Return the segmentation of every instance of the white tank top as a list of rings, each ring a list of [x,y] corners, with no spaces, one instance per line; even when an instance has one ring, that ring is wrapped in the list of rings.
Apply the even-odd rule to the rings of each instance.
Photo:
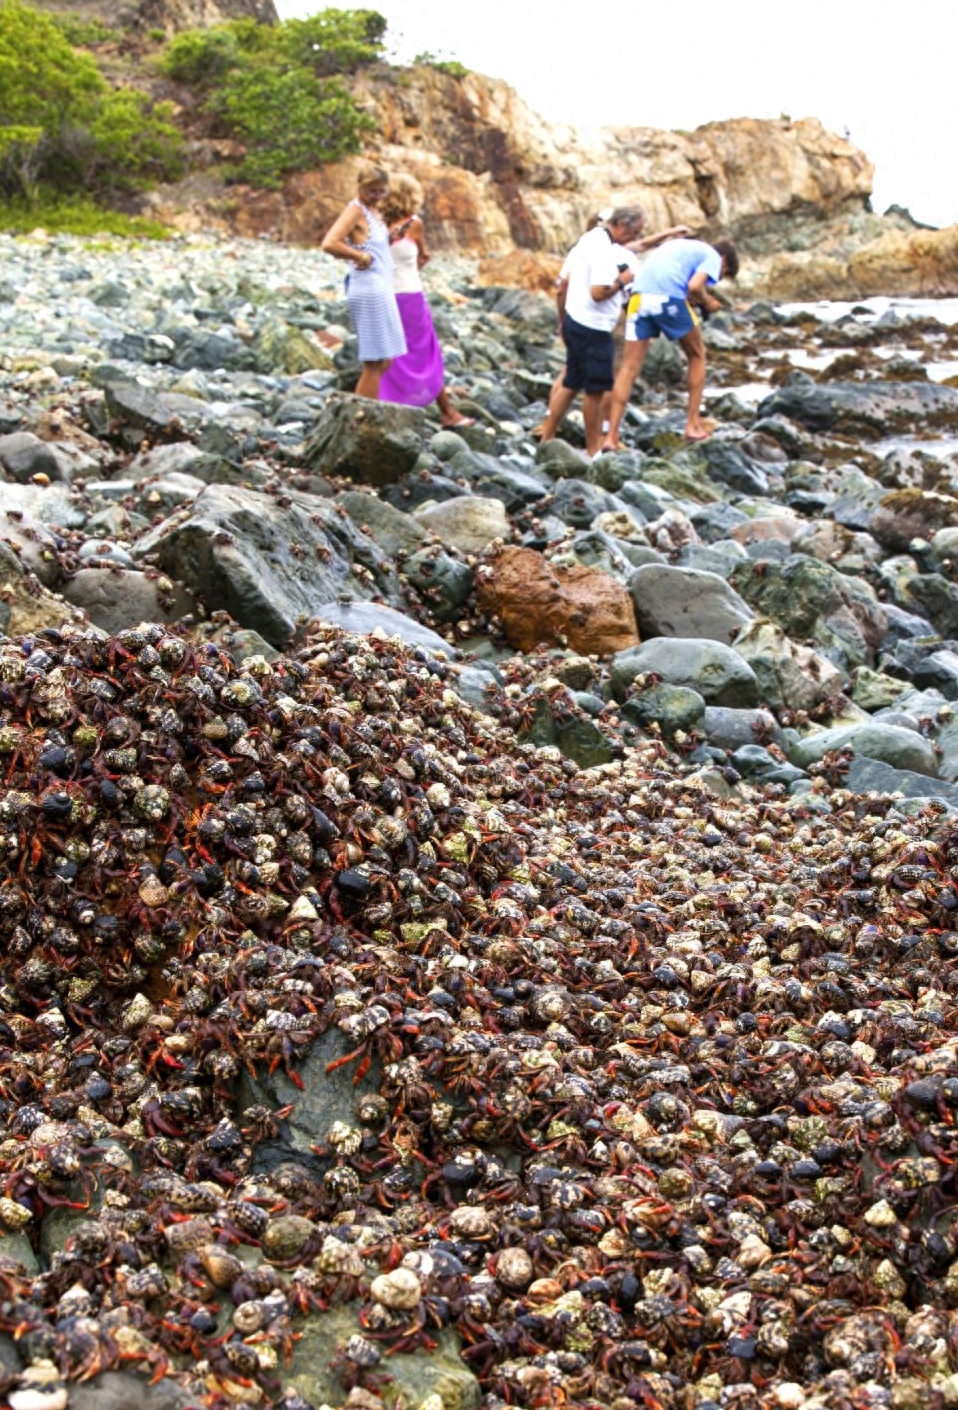
[[[418,247],[415,241],[407,235],[390,245],[393,263],[394,277],[394,292],[399,293],[422,292],[422,283],[418,266]]]

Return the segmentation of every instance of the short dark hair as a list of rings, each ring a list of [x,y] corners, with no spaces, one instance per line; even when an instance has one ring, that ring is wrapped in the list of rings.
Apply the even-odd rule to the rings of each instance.
[[[739,258],[735,247],[732,241],[727,239],[720,239],[713,242],[713,247],[722,257],[724,265],[724,276],[733,279],[737,276],[739,269]]]

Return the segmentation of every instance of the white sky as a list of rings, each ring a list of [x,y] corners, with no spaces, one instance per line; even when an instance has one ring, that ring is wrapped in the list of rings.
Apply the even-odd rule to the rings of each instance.
[[[708,121],[732,117],[814,116],[861,147],[876,166],[873,206],[878,213],[894,202],[909,208],[916,219],[940,226],[958,221],[958,0],[657,0],[633,6],[596,4],[581,0],[368,0],[387,20],[389,57],[403,63],[424,50],[509,82],[532,107],[551,119],[570,123],[587,132],[607,124],[689,129]],[[305,17],[327,6],[314,0],[275,0],[281,18]]]

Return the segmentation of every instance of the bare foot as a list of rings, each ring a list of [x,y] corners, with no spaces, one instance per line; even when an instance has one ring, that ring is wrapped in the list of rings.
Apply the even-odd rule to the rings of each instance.
[[[606,441],[599,448],[598,454],[610,453],[614,453],[623,449],[621,442]]]
[[[714,428],[708,429],[701,425],[700,427],[692,429],[686,429],[685,435],[685,439],[690,442],[700,442],[708,439],[711,435]]]
[[[455,418],[442,421],[443,428],[448,429],[464,428],[474,426],[476,422],[474,417],[457,414]]]

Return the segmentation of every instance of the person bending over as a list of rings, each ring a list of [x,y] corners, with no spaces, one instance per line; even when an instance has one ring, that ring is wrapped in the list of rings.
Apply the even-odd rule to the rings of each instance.
[[[706,440],[712,429],[701,419],[701,404],[706,372],[706,354],[697,307],[707,315],[723,306],[709,290],[724,277],[735,278],[740,265],[733,242],[721,239],[712,244],[690,239],[678,239],[661,246],[646,259],[636,279],[627,312],[625,354],[613,388],[610,426],[601,450],[620,450],[619,429],[634,383],[643,364],[651,339],[661,334],[680,344],[687,360],[688,409],[684,436],[691,441]]]

